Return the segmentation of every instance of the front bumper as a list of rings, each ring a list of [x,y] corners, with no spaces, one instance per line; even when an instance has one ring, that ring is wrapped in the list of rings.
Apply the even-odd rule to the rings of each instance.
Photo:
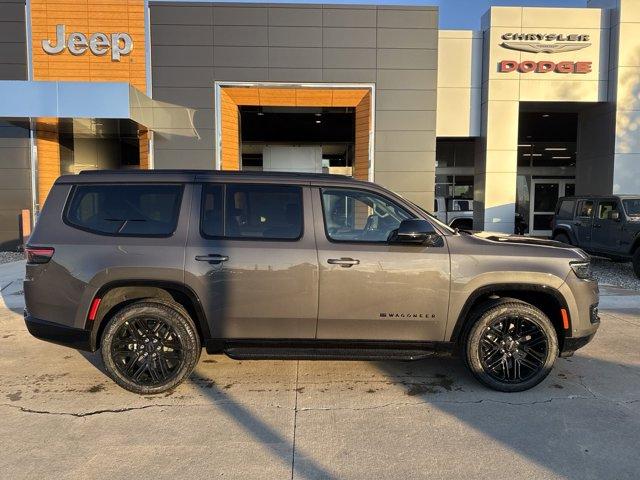
[[[92,351],[91,344],[91,332],[88,330],[74,328],[31,317],[25,309],[24,316],[25,323],[30,334],[39,339],[53,343],[81,350]]]
[[[580,337],[566,337],[563,342],[563,346],[560,353],[560,357],[571,357],[575,352],[577,350],[583,347],[589,343],[594,337],[596,332],[595,331],[591,334],[586,336]]]

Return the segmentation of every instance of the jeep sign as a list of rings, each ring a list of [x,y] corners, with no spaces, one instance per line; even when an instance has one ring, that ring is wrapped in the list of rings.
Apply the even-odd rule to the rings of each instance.
[[[126,33],[113,33],[109,35],[100,32],[92,34],[88,39],[85,34],[78,32],[69,33],[68,39],[65,39],[65,25],[59,23],[56,27],[56,38],[54,43],[49,39],[41,41],[43,50],[48,54],[53,55],[61,53],[66,47],[71,54],[76,56],[84,54],[89,49],[93,55],[101,56],[107,54],[111,49],[111,59],[119,62],[122,55],[127,55],[133,50],[133,41],[130,35]]]

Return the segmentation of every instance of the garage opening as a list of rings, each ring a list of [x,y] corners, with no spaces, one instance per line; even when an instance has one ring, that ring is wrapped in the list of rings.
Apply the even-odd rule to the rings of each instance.
[[[277,171],[342,174],[365,180],[372,180],[371,158],[373,127],[371,100],[371,88],[346,88],[251,86],[217,85],[219,89],[217,111],[219,118],[217,164],[222,170]]]
[[[241,170],[266,171],[294,171],[314,173],[330,173],[352,175],[355,155],[355,109],[351,107],[269,107],[243,106],[240,109],[241,151]]]

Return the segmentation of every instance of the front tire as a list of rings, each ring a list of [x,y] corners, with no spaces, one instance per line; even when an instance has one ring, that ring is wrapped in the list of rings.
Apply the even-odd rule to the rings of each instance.
[[[118,385],[132,392],[145,395],[162,393],[174,388],[190,375],[199,360],[201,349],[201,343],[194,324],[185,310],[178,305],[174,306],[167,302],[156,302],[152,300],[141,300],[128,305],[116,313],[106,326],[101,343],[103,361],[108,374]]]
[[[483,384],[495,390],[506,392],[516,392],[530,389],[542,381],[550,372],[558,355],[558,343],[556,331],[548,317],[541,311],[530,304],[513,299],[502,299],[484,307],[469,330],[465,341],[465,361],[472,374]]]

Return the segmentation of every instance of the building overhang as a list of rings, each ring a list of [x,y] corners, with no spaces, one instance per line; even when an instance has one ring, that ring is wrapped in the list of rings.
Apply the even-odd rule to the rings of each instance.
[[[0,104],[0,117],[10,117],[14,118],[25,117],[84,118],[129,119],[149,128],[153,127],[153,100],[126,82],[84,82],[50,81],[0,81],[0,93],[4,100]]]

